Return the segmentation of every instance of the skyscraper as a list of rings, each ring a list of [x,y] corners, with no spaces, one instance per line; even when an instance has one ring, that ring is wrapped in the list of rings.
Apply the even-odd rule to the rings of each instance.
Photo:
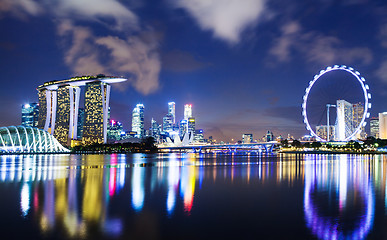
[[[117,121],[113,120],[112,119],[109,123],[107,130],[107,136],[108,142],[113,142],[121,140],[121,135],[123,131],[123,127],[121,123]]]
[[[188,133],[193,134],[195,134],[196,122],[195,118],[191,117],[189,118],[188,119],[188,123],[187,130],[188,128]]]
[[[79,87],[74,86],[59,86],[57,90],[57,97],[56,120],[54,132],[54,137],[63,145],[69,146],[71,143],[71,139],[76,139],[77,137],[78,110],[78,106],[80,91]]]
[[[107,129],[108,111],[110,92],[110,85],[103,82],[97,82],[86,83],[85,98],[85,121],[83,129],[83,134],[82,143],[88,145],[97,143],[102,144],[107,142]]]
[[[337,100],[336,104],[337,114],[337,124],[335,129],[336,131],[336,140],[341,141],[345,140],[348,137],[353,133],[353,105],[350,103],[344,100]]]
[[[353,131],[355,131],[357,129],[361,122],[364,114],[364,104],[360,102],[359,103],[353,104],[353,121],[352,125],[353,127]],[[360,127],[361,132],[356,134],[356,138],[359,139],[364,139],[366,138],[366,134],[365,127],[363,126]]]
[[[151,123],[151,127],[150,132],[151,136],[155,138],[155,139],[157,142],[160,138],[160,128],[156,121],[152,118]]]
[[[187,134],[188,126],[188,120],[186,119],[184,119],[180,121],[179,132],[180,137],[183,137],[186,132]]]
[[[137,104],[132,113],[132,131],[135,132],[136,132],[136,137],[138,138],[142,138],[145,136],[144,125],[144,105],[142,104]]]
[[[370,136],[372,136],[376,138],[379,138],[379,119],[378,117],[374,117],[370,119]]]
[[[184,107],[184,119],[188,120],[188,118],[192,117],[192,105],[190,104],[185,104]]]
[[[379,113],[379,138],[382,139],[387,139],[387,112],[382,112],[384,113]]]
[[[175,107],[175,102],[169,102],[168,105],[168,114],[171,114],[173,117],[173,124],[177,123],[176,122]]]
[[[168,133],[172,131],[173,131],[173,115],[169,113],[163,118],[163,131]]]
[[[316,135],[325,140],[327,140],[327,125],[319,125],[317,126],[316,127]],[[330,141],[335,139],[335,126],[330,125],[329,128],[329,139]]]
[[[25,126],[36,127],[38,126],[39,105],[38,103],[37,103],[28,103],[30,104],[26,104],[22,105],[22,114],[21,125]]]
[[[51,133],[62,143],[69,145],[71,140],[78,138],[78,120],[79,110],[78,110],[80,95],[80,86],[85,86],[85,119],[83,127],[83,144],[104,143],[106,142],[108,112],[110,92],[110,84],[128,80],[123,78],[110,77],[103,75],[89,76],[76,77],[68,79],[47,82],[37,88],[39,100],[39,112],[38,127],[43,129]]]

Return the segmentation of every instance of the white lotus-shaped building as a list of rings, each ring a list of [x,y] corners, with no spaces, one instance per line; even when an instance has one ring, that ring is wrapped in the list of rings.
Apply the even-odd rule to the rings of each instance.
[[[0,153],[49,153],[66,152],[70,151],[64,147],[51,135],[46,131],[37,128],[22,126],[10,126],[6,127],[0,127]]]

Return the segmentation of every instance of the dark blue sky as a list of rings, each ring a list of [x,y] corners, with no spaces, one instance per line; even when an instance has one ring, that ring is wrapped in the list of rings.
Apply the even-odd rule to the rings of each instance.
[[[81,0],[59,0],[55,1],[37,0],[0,0],[0,66],[2,86],[0,90],[0,126],[20,124],[21,104],[37,101],[36,87],[46,81],[78,75],[88,75],[102,73],[130,78],[127,84],[113,86],[111,101],[111,117],[122,122],[126,130],[130,128],[132,108],[138,103],[144,103],[147,126],[153,116],[159,123],[167,112],[167,101],[176,101],[177,119],[182,118],[184,104],[193,103],[193,114],[197,119],[197,128],[204,128],[206,138],[211,135],[220,140],[240,139],[243,133],[253,133],[255,138],[260,138],[269,129],[276,135],[285,135],[289,133],[298,137],[306,133],[301,114],[302,97],[309,81],[322,69],[334,64],[343,64],[354,67],[366,78],[371,90],[373,107],[370,116],[376,116],[378,112],[387,111],[387,1],[350,0],[346,1],[332,0],[299,1],[277,0],[163,0],[157,1]]]

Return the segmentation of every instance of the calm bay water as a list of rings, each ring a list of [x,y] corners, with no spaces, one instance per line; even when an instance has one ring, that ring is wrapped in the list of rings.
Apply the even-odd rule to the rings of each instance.
[[[265,156],[247,155],[161,154],[113,154],[109,155],[46,155],[0,156],[0,221],[1,239],[231,239],[387,239],[387,158],[383,155],[304,155],[282,154]]]

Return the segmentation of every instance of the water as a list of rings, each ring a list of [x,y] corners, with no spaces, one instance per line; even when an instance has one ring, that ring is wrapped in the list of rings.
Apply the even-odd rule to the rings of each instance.
[[[281,154],[267,156],[247,155],[157,154],[114,154],[110,155],[48,155],[0,156],[0,225],[1,239],[230,239],[387,239],[386,223],[387,208],[387,160],[385,155],[304,155]]]

